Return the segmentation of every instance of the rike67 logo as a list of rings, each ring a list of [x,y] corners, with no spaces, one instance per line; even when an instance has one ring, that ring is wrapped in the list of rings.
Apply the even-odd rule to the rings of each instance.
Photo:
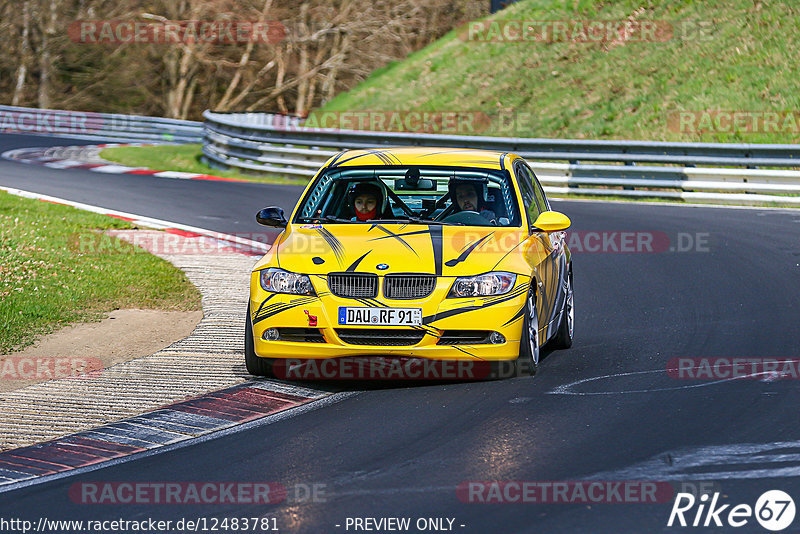
[[[720,499],[720,493],[716,492],[711,496],[702,493],[698,498],[690,493],[678,493],[674,503],[667,524],[668,528],[674,526],[711,527],[729,527],[738,528],[749,524],[754,516],[761,527],[771,531],[782,531],[791,525],[796,514],[795,504],[791,496],[780,490],[771,490],[762,494],[757,500],[753,508],[748,504],[721,504]]]

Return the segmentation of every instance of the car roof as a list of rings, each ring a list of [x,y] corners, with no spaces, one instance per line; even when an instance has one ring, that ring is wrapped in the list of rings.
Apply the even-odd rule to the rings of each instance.
[[[329,167],[364,166],[441,166],[474,167],[493,169],[503,169],[503,160],[508,153],[495,151],[473,149],[424,147],[401,147],[397,148],[382,148],[351,150],[344,151],[331,161]]]

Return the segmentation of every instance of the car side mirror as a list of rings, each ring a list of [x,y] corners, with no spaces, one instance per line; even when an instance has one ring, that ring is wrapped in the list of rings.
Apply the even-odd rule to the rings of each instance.
[[[267,207],[259,211],[256,215],[256,221],[260,224],[266,226],[284,228],[287,226],[288,222],[284,215],[284,210],[279,207],[271,206],[273,207]]]
[[[571,221],[567,216],[559,212],[553,211],[545,211],[540,214],[532,226],[533,231],[551,232],[562,231],[570,227]]]

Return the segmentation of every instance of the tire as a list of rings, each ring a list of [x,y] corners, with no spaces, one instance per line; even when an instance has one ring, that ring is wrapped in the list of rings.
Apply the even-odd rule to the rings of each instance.
[[[254,339],[250,309],[248,305],[245,329],[244,350],[246,370],[253,376],[275,377],[273,369],[273,363],[272,359],[259,357],[255,354],[254,345]]]
[[[536,312],[536,293],[533,288],[529,291],[526,301],[526,307],[523,319],[523,326],[520,341],[519,355],[515,363],[515,376],[532,376],[536,374],[538,368],[540,352],[540,348],[538,328],[538,318]],[[531,281],[535,288],[535,282]]]
[[[574,328],[574,294],[571,268],[566,279],[567,287],[567,294],[564,303],[564,308],[562,312],[561,321],[557,332],[553,339],[552,344],[553,348],[558,349],[567,349],[571,347],[573,342]]]

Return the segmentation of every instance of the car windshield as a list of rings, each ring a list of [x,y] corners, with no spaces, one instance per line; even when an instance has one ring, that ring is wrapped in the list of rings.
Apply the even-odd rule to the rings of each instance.
[[[472,168],[387,166],[378,168],[354,167],[329,169],[318,177],[301,202],[294,223],[350,223],[354,224],[378,222],[407,224],[415,223],[451,225],[519,227],[521,223],[515,192],[509,175],[506,171]]]

